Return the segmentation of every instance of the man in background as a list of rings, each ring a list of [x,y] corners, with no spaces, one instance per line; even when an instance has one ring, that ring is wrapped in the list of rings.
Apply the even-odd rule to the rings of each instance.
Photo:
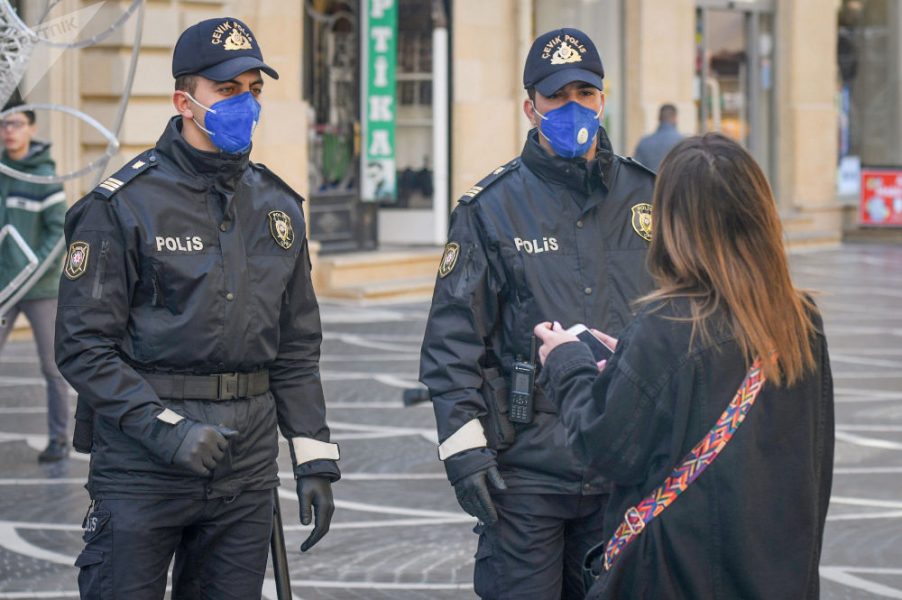
[[[635,153],[635,159],[650,169],[657,171],[661,162],[668,153],[683,137],[677,129],[677,108],[672,104],[663,104],[659,110],[659,126],[655,132],[642,138],[637,146]]]
[[[4,346],[18,315],[23,312],[31,325],[42,372],[47,384],[47,418],[49,443],[37,459],[41,462],[54,462],[66,458],[70,450],[67,441],[68,403],[68,388],[54,361],[54,326],[60,270],[58,263],[50,266],[25,295],[4,315],[0,315],[0,351]],[[0,227],[13,226],[38,258],[38,267],[47,260],[55,246],[62,237],[66,206],[65,195],[60,185],[27,182],[0,173]],[[9,114],[0,121],[3,142],[2,163],[15,170],[32,175],[47,176],[55,174],[55,165],[50,155],[50,144],[35,140],[37,129],[35,112],[26,110]],[[26,265],[21,253],[8,237],[0,249],[0,283],[7,285]]]

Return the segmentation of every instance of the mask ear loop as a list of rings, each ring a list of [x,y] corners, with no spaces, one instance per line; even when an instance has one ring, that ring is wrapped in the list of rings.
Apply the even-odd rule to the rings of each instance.
[[[530,100],[530,102],[535,114],[536,114],[543,120],[547,120],[547,117],[540,112],[538,110],[533,100]]]
[[[198,101],[189,93],[185,91],[181,91],[187,98],[206,111],[215,114],[218,112],[216,110],[211,108],[204,105]],[[215,134],[203,126],[197,121],[195,117],[192,117],[192,120],[196,126],[212,138]]]
[[[530,100],[530,102],[535,114],[539,116],[543,121],[549,119],[538,110],[533,100]],[[550,142],[550,138],[543,132],[541,127],[536,123],[536,127],[540,135]]]

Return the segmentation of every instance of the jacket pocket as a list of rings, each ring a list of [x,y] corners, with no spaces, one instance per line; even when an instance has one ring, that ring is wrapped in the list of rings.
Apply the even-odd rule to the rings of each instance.
[[[97,508],[85,517],[83,528],[83,538],[86,544],[85,548],[77,558],[74,565],[79,569],[78,581],[81,597],[101,600],[114,598],[112,575],[112,535],[111,512]]]
[[[489,447],[495,450],[503,450],[507,448],[513,443],[515,436],[515,430],[508,418],[509,406],[508,394],[509,388],[506,379],[499,369],[494,368],[484,370],[484,382],[482,388],[482,394],[487,410],[484,429]]]
[[[474,590],[478,596],[484,600],[490,600],[498,597],[500,582],[500,571],[497,558],[495,558],[494,537],[491,531],[484,524],[478,524],[473,531],[479,535],[477,550],[474,556],[475,563],[474,568]]]

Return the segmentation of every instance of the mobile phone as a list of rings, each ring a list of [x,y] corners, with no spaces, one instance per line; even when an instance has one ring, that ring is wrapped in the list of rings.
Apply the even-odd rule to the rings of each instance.
[[[589,347],[596,361],[607,360],[613,355],[614,350],[596,337],[592,333],[584,324],[577,324],[567,329],[567,332],[575,335],[583,343]]]

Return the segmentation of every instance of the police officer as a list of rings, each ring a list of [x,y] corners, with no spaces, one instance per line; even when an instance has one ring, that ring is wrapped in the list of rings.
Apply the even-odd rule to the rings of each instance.
[[[163,599],[169,563],[174,555],[173,598],[260,598],[273,522],[273,490],[278,484],[278,427],[289,441],[303,524],[309,524],[315,508],[315,527],[300,549],[307,550],[327,532],[334,508],[330,484],[339,478],[337,446],[330,443],[319,371],[321,324],[310,277],[309,254],[300,196],[265,167],[250,161],[251,137],[259,117],[264,73],[276,80],[278,73],[263,62],[258,40],[244,23],[231,17],[203,21],[184,31],[175,46],[173,61],[175,117],[170,120],[155,147],[141,154],[72,207],[66,218],[67,253],[57,315],[56,352],[59,369],[93,411],[92,455],[88,487],[93,504],[85,520],[85,548],[77,560],[82,598]]]
[[[591,39],[578,29],[559,29],[536,38],[526,60],[523,83],[528,95],[522,108],[533,125],[520,156],[498,168],[467,192],[452,214],[449,237],[440,266],[422,350],[420,379],[429,389],[434,406],[440,442],[439,454],[462,509],[479,519],[475,532],[480,534],[475,567],[475,591],[483,598],[582,598],[581,562],[587,550],[602,539],[602,519],[609,488],[591,465],[581,464],[566,446],[565,433],[553,406],[535,383],[534,324],[556,320],[567,326],[583,324],[617,335],[632,317],[630,302],[653,288],[644,264],[651,228],[652,173],[637,163],[614,154],[604,129],[598,125],[604,106],[602,62]]]

